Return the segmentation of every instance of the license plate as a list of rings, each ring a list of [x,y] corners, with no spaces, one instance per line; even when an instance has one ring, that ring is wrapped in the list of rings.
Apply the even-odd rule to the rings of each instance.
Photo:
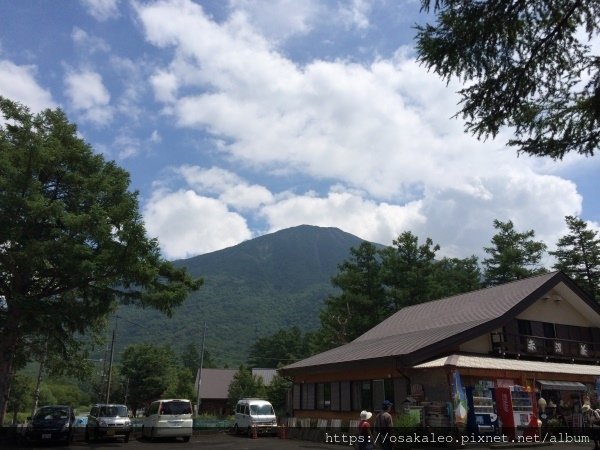
[[[51,436],[53,435],[49,434],[42,434],[42,439],[51,439]]]
[[[182,421],[169,421],[169,425],[176,427],[181,427],[182,425]]]
[[[115,431],[113,430],[108,430],[107,433],[108,436],[113,436],[115,433]]]

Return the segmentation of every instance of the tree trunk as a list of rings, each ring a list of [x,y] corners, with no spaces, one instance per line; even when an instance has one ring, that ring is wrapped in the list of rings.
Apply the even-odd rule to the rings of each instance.
[[[3,336],[0,335],[0,425],[1,427],[4,423],[10,393],[10,389],[13,373],[14,354],[16,350],[18,341],[17,332],[17,327],[9,322],[9,324],[6,328]]]

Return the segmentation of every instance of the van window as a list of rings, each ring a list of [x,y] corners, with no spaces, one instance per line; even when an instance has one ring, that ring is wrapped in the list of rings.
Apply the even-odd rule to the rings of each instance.
[[[100,407],[99,417],[127,417],[127,407],[123,405],[116,405],[112,406],[104,406]]]
[[[191,403],[186,401],[178,401],[176,400],[174,401],[163,402],[160,413],[161,414],[173,415],[190,414],[192,413],[191,408]]]
[[[267,404],[259,405],[254,404],[250,406],[250,411],[251,415],[274,415],[273,407],[269,404]]]
[[[244,414],[248,415],[249,413],[249,408],[247,404],[244,407]]]
[[[156,414],[158,413],[159,405],[161,403],[157,402],[153,402],[150,407],[148,411],[148,415]]]

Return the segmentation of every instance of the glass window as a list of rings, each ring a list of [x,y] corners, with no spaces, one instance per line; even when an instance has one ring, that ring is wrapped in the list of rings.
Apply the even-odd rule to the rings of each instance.
[[[161,410],[161,414],[173,415],[190,414],[192,413],[191,407],[191,403],[188,401],[183,401],[175,400],[173,401],[163,402]]]
[[[318,383],[317,386],[317,409],[331,409],[331,383]]]

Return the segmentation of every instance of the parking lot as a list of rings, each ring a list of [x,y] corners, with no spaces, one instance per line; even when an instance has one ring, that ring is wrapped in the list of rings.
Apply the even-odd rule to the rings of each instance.
[[[69,447],[55,444],[46,444],[4,443],[2,449],[21,449],[25,448],[32,449],[65,449],[69,448],[76,449],[94,449],[165,450],[205,449],[228,450],[301,450],[309,449],[316,450],[331,450],[355,447],[347,443],[331,443],[289,439],[280,439],[276,437],[260,437],[255,439],[240,435],[234,435],[224,431],[212,432],[201,432],[194,435],[189,442],[185,443],[181,440],[163,439],[152,440],[142,439],[138,432],[127,444],[116,440],[108,440],[97,442],[87,443],[83,441],[83,436],[77,436]],[[554,450],[577,450],[593,448],[593,443],[560,443],[540,445],[531,444],[527,445],[499,446],[494,447],[482,445],[466,445],[465,449],[502,448],[532,448],[541,447]],[[419,447],[423,448],[435,448],[433,447]]]

